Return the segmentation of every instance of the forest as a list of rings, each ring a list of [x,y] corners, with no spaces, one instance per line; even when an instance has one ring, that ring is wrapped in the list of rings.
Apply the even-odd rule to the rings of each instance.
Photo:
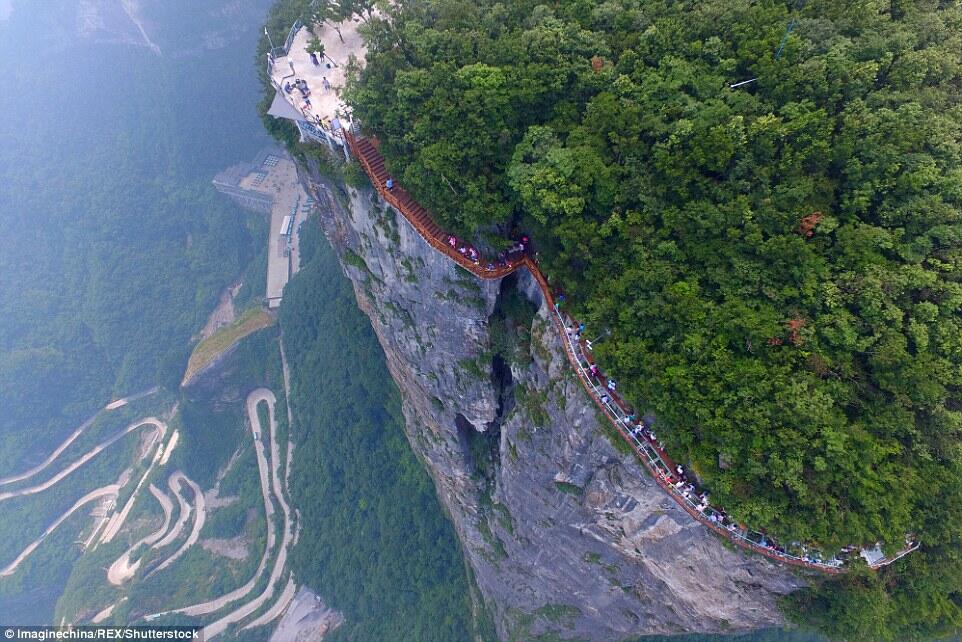
[[[197,57],[158,57],[147,49],[82,40],[60,30],[77,3],[53,2],[14,11],[0,26],[0,69],[9,84],[0,97],[0,310],[0,408],[0,470],[10,470],[21,457],[48,450],[87,416],[112,398],[164,383],[175,390],[190,351],[191,336],[202,325],[222,289],[248,265],[258,249],[254,219],[211,188],[210,179],[225,166],[252,155],[268,140],[258,127],[255,109],[257,90],[254,70],[248,65],[257,30],[217,16],[187,12],[156,18],[155,31],[177,35],[187,23],[195,30],[211,30],[215,24],[238,29],[219,49],[206,53],[201,66]],[[36,88],[56,88],[58,108],[38,109]],[[245,108],[227,109],[224,101],[201,90],[215,84]],[[201,41],[194,30],[177,41],[184,48]],[[238,20],[267,8],[266,0],[238,16]],[[185,9],[183,0],[163,4]],[[27,61],[23,51],[36,51]]]
[[[957,2],[930,0],[787,1],[705,0],[700,2],[431,0],[393,5],[388,16],[367,21],[368,63],[351,81],[346,97],[367,134],[377,136],[391,173],[450,230],[492,245],[519,228],[532,236],[542,268],[588,327],[600,363],[639,411],[651,412],[673,458],[688,464],[730,514],[783,540],[814,542],[832,551],[844,545],[900,547],[908,533],[922,542],[922,551],[879,573],[856,569],[840,580],[817,583],[793,596],[785,608],[798,620],[816,624],[831,637],[872,640],[928,638],[962,626],[962,323],[962,10]]]

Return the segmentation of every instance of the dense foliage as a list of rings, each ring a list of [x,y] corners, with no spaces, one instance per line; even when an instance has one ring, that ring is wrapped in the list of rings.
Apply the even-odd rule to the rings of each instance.
[[[262,246],[266,227],[245,225],[255,219],[214,191],[209,179],[225,166],[250,157],[269,140],[258,128],[254,106],[258,89],[250,62],[260,17],[271,1],[179,0],[139,3],[136,9],[163,53],[121,42],[138,42],[139,32],[117,3],[87,5],[66,0],[0,2],[0,157],[0,424],[0,477],[37,463],[83,421],[113,397],[133,393],[160,383],[176,388],[190,349],[191,335],[199,329],[224,288]],[[49,624],[79,550],[73,543],[88,515],[78,513],[47,539],[25,563],[23,573],[5,579],[0,588],[0,614],[17,623]],[[2,502],[3,565],[86,490],[113,481],[130,462],[138,437],[133,435],[104,452],[58,486],[20,501]],[[91,429],[63,455],[73,457],[104,436]],[[171,407],[153,396],[151,412]]]
[[[393,174],[449,228],[468,234],[520,226],[534,235],[546,273],[564,289],[599,341],[597,356],[639,409],[652,410],[672,454],[691,465],[731,514],[782,537],[818,542],[827,547],[883,541],[891,551],[912,531],[925,548],[888,573],[856,577],[805,594],[804,612],[834,634],[878,638],[921,635],[962,623],[962,411],[958,377],[962,368],[962,163],[962,13],[957,2],[878,0],[792,2],[721,0],[695,2],[434,0],[400,5],[385,19],[371,22],[368,63],[347,96],[364,127],[379,138]]]
[[[230,19],[203,13],[200,6],[185,14],[185,1],[152,4],[151,32],[161,40],[166,55],[158,56],[146,48],[89,42],[73,35],[76,4],[62,1],[37,4],[17,1],[7,20],[0,20],[0,71],[7,80],[0,102],[0,305],[0,452],[0,470],[10,470],[23,455],[46,451],[114,395],[129,394],[161,382],[177,386],[190,350],[190,338],[203,324],[221,289],[239,274],[256,250],[246,222],[254,219],[212,189],[210,179],[227,165],[252,156],[268,139],[258,128],[254,106],[258,89],[249,62],[257,31],[249,11],[259,14],[269,2],[261,0]],[[173,51],[175,43],[187,50],[204,43],[195,32],[219,29],[236,30],[202,58]],[[48,104],[38,109],[38,87]],[[224,0],[204,0],[203,5],[225,4]]]
[[[387,373],[384,357],[367,320],[356,306],[349,281],[340,275],[337,260],[322,238],[316,221],[311,221],[301,230],[301,270],[287,287],[280,317],[291,373],[291,398],[294,414],[295,451],[291,496],[302,516],[304,532],[290,558],[296,576],[347,617],[344,625],[324,640],[364,641],[373,640],[447,641],[473,639],[468,582],[455,535],[437,500],[432,482],[412,452],[404,434],[398,391]]]

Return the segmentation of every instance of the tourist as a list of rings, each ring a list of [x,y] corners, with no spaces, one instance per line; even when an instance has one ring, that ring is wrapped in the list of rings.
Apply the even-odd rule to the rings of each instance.
[[[312,62],[315,66],[319,66],[320,65],[319,61],[315,52],[312,51],[308,53]]]
[[[331,89],[331,85],[327,78],[323,77],[322,81],[323,87],[325,91],[329,91]]]
[[[608,390],[614,392],[616,389],[616,383],[613,379],[609,379],[606,386]]]
[[[393,189],[394,185],[393,179],[389,177],[386,181],[386,188],[389,190]]]

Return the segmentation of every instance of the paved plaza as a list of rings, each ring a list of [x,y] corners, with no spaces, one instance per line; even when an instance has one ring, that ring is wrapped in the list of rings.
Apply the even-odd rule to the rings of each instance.
[[[345,83],[345,68],[352,55],[363,62],[366,52],[366,47],[361,36],[357,31],[360,21],[356,19],[339,23],[340,35],[331,26],[319,25],[314,28],[325,49],[325,55],[319,58],[319,64],[315,65],[307,51],[308,44],[314,34],[305,25],[296,33],[286,56],[276,56],[272,69],[272,77],[276,86],[281,88],[279,92],[297,112],[303,115],[308,122],[329,124],[335,117],[344,115],[343,105],[339,94]],[[287,92],[285,87],[299,79],[304,81],[309,89],[307,100],[296,87]],[[325,87],[325,79],[330,87]]]

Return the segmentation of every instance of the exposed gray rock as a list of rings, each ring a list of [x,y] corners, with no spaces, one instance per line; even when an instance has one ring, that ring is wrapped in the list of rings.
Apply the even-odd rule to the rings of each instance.
[[[435,481],[439,497],[450,514],[486,604],[503,639],[528,639],[549,631],[565,639],[618,640],[644,634],[737,631],[782,625],[775,599],[802,585],[804,579],[764,559],[736,552],[688,516],[650,478],[637,460],[617,450],[604,432],[593,405],[570,369],[535,282],[526,272],[500,281],[480,281],[435,251],[402,218],[377,201],[370,190],[352,190],[349,199],[315,173],[310,182],[319,190],[322,225],[354,287],[360,306],[370,318],[402,394],[408,439]],[[493,364],[491,321],[502,289],[518,288],[539,307],[531,324],[530,354],[516,354],[504,364]]]

